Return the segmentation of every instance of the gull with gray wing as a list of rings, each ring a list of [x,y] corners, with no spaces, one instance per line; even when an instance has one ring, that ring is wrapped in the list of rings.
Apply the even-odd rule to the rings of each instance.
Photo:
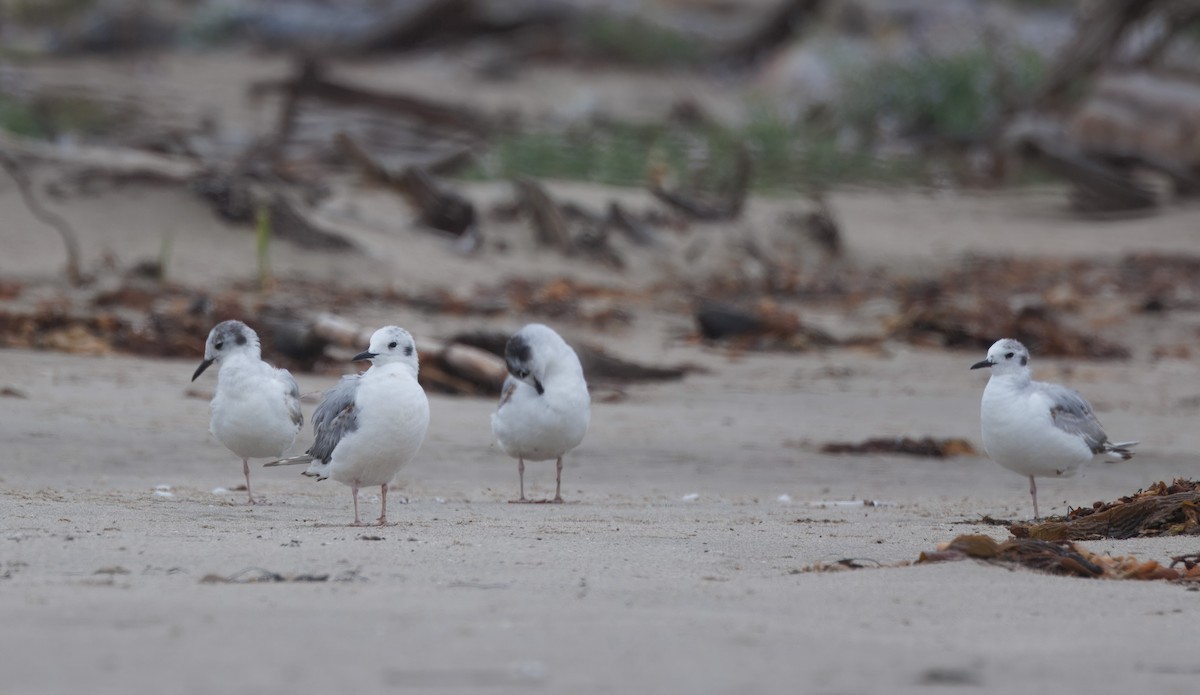
[[[192,377],[193,382],[211,365],[219,364],[217,386],[211,404],[210,432],[225,446],[242,459],[249,505],[256,503],[250,489],[249,458],[281,457],[292,445],[303,424],[299,389],[296,381],[287,370],[276,368],[262,360],[259,338],[255,331],[241,321],[232,320],[219,323],[210,332],[206,341],[204,358]]]
[[[982,439],[986,451],[995,462],[1029,478],[1035,519],[1039,518],[1035,477],[1071,477],[1079,467],[1097,455],[1103,455],[1110,460],[1128,460],[1133,454],[1129,450],[1138,442],[1110,442],[1091,406],[1078,392],[1057,384],[1033,381],[1029,365],[1029,352],[1019,341],[1003,338],[992,345],[985,359],[973,365],[971,369],[990,368],[992,372],[982,397],[981,410]]]
[[[331,478],[351,487],[354,506],[354,526],[361,525],[358,507],[359,487],[380,486],[381,514],[376,523],[386,525],[386,504],[388,485],[400,469],[414,459],[421,446],[429,424],[428,400],[417,379],[419,366],[415,343],[408,331],[396,326],[385,326],[372,335],[368,350],[354,356],[355,361],[369,360],[373,365],[363,374],[345,376],[333,387],[326,391],[313,417],[314,442],[304,455],[271,462],[266,466],[311,464],[303,474],[321,480]]]

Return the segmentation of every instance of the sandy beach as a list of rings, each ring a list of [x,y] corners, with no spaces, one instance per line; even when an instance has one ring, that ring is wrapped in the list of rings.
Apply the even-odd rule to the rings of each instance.
[[[1173,201],[1153,214],[1101,220],[1073,215],[1062,185],[995,190],[831,188],[844,254],[833,260],[812,246],[783,253],[800,235],[779,220],[808,204],[798,196],[752,196],[734,222],[662,224],[660,246],[636,247],[622,238],[623,270],[535,245],[528,221],[491,213],[514,200],[511,182],[454,182],[487,218],[484,248],[471,256],[421,226],[400,197],[343,170],[312,215],[353,242],[357,252],[333,253],[275,240],[269,251],[275,290],[258,291],[253,226],[225,224],[185,184],[139,181],[66,184],[48,206],[80,232],[81,267],[94,278],[83,290],[66,286],[61,240],[30,212],[10,179],[0,177],[0,309],[13,315],[59,306],[93,309],[92,295],[142,281],[129,269],[172,248],[162,284],[207,300],[227,295],[338,314],[362,327],[402,324],[420,339],[443,340],[467,330],[512,331],[531,319],[553,324],[569,342],[594,344],[636,363],[696,367],[679,381],[595,385],[590,433],[565,460],[562,504],[515,505],[518,466],[493,443],[488,420],[498,397],[430,395],[431,425],[421,453],[392,483],[386,528],[354,528],[349,488],[303,478],[298,467],[251,469],[258,506],[246,506],[240,462],[208,433],[213,372],[189,382],[199,360],[140,358],[69,330],[56,335],[56,349],[0,348],[0,691],[10,695],[278,693],[909,693],[1195,693],[1200,676],[1195,644],[1198,587],[1171,583],[1081,579],[974,561],[900,566],[964,533],[1009,538],[1008,528],[983,519],[1030,520],[1028,482],[983,455],[979,409],[987,374],[968,370],[986,351],[949,350],[888,333],[901,310],[892,290],[845,290],[835,301],[793,293],[780,302],[833,337],[838,346],[774,352],[703,342],[696,337],[694,302],[732,267],[751,306],[770,268],[754,266],[745,250],[752,239],[803,278],[909,277],[911,287],[980,259],[1038,259],[1103,264],[1101,289],[1046,288],[1061,326],[1118,341],[1129,359],[1033,358],[1034,378],[1064,383],[1086,395],[1113,440],[1140,440],[1132,462],[1090,465],[1076,478],[1038,480],[1041,511],[1054,516],[1179,477],[1200,477],[1200,375],[1196,281],[1121,294],[1116,280],[1161,261],[1196,257],[1200,207]],[[286,57],[185,55],[125,64],[65,57],[28,70],[42,82],[88,82],[138,92],[150,108],[214,114],[236,135],[271,129],[275,111],[246,104],[246,84],[290,74]],[[514,83],[484,80],[476,66],[435,54],[428,61],[349,65],[345,75],[492,109],[518,104],[534,113],[571,102],[576,74],[542,65]],[[380,298],[434,292],[475,299],[514,279],[530,283],[566,278],[597,291],[594,304],[621,316],[610,323],[538,314],[440,311]],[[590,77],[632,117],[694,96],[718,115],[739,106],[744,95],[718,83],[710,94],[686,78],[665,91],[657,74],[626,80],[600,72]],[[947,458],[820,453],[823,444],[900,436],[963,438],[980,454]],[[643,189],[546,181],[554,196],[600,211],[615,199],[640,213],[660,205]],[[1199,550],[1196,536],[1084,541],[1093,552],[1163,561]],[[354,365],[324,362],[320,373],[297,373],[308,421],[321,392]],[[528,464],[525,489],[535,498],[554,494],[553,462]],[[997,285],[993,294],[1006,308],[1031,300]],[[61,171],[31,167],[38,184],[58,181]],[[363,491],[363,517],[374,519],[378,496]],[[302,453],[313,437],[307,422],[291,453]],[[1138,253],[1159,254],[1130,270],[1119,264]],[[846,558],[864,569],[813,571]],[[343,299],[358,289],[376,293],[360,306]]]
[[[329,689],[517,692],[908,692],[943,684],[985,692],[1144,688],[1189,693],[1196,674],[1187,639],[1195,594],[1175,585],[1062,578],[972,562],[827,573],[803,572],[815,563],[851,558],[887,563],[910,560],[963,532],[1007,537],[1005,528],[974,525],[982,516],[1025,519],[1031,514],[1023,480],[982,457],[829,456],[816,452],[817,442],[890,434],[960,435],[976,442],[981,377],[967,371],[964,355],[903,351],[886,359],[845,352],[791,356],[749,355],[732,362],[720,351],[678,347],[718,369],[672,385],[636,387],[622,403],[596,403],[591,432],[564,470],[565,505],[509,505],[516,488],[515,465],[490,442],[491,400],[433,397],[431,431],[418,461],[397,479],[393,527],[350,529],[350,494],[344,486],[301,478],[293,469],[254,469],[253,480],[266,505],[241,504],[239,465],[207,432],[207,402],[186,395],[192,363],[5,351],[0,380],[28,397],[0,399],[7,464],[3,472],[2,642],[7,686],[13,692],[316,692]],[[1194,473],[1195,412],[1170,407],[1197,382],[1191,362],[1092,364],[1073,373],[1111,431],[1140,437],[1139,456],[1125,466],[1093,464],[1082,478],[1042,481],[1041,500],[1050,513],[1127,493],[1154,481]],[[1089,542],[1093,550],[1161,559],[1196,549],[1188,537]],[[535,496],[553,492],[553,465],[531,464],[526,475]],[[213,577],[246,579],[262,571],[323,582],[213,583]],[[302,374],[302,392],[315,395],[329,380]]]

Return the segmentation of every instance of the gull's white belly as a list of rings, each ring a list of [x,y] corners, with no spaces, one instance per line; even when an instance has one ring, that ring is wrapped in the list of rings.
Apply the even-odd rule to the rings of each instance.
[[[400,469],[414,459],[423,442],[429,424],[429,410],[427,398],[415,379],[405,376],[382,374],[377,378],[363,381],[356,398],[358,413],[358,429],[347,434],[334,449],[327,471],[329,477],[348,485],[370,486],[388,484]]]
[[[221,443],[241,458],[279,458],[293,444],[299,429],[287,411],[282,394],[254,392],[234,398],[219,392],[212,402],[212,417],[209,429]]]
[[[567,407],[554,408],[547,406],[541,397],[515,398],[492,415],[492,428],[497,441],[508,456],[533,461],[556,459],[580,444],[587,431],[590,418],[590,408],[586,401]]]
[[[985,389],[981,409],[982,440],[986,451],[993,460],[1006,468],[1027,476],[1052,477],[1073,476],[1080,465],[1092,459],[1093,455],[1082,437],[1059,430],[1054,424],[1048,408],[1041,407],[1023,395],[992,387],[995,380],[991,380]]]

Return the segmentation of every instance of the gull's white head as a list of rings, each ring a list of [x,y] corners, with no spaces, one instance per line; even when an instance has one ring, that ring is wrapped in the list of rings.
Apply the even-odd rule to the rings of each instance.
[[[512,335],[505,347],[505,360],[508,371],[512,376],[533,386],[539,394],[543,393],[548,379],[553,379],[555,374],[569,371],[582,376],[582,370],[576,353],[554,330],[542,324],[528,324]]]
[[[374,332],[372,336],[367,350],[355,356],[352,361],[370,360],[374,366],[392,363],[401,363],[410,366],[415,374],[419,368],[418,357],[414,339],[408,331],[397,326],[386,326]]]
[[[972,365],[970,369],[991,368],[994,374],[1013,374],[1029,372],[1028,366],[1030,354],[1026,347],[1014,339],[1005,338],[998,341],[989,348],[986,359]]]
[[[261,354],[260,342],[257,333],[243,322],[235,320],[228,320],[218,324],[211,329],[206,342],[204,358],[192,377],[193,382],[210,366],[234,355],[241,355],[260,360]]]

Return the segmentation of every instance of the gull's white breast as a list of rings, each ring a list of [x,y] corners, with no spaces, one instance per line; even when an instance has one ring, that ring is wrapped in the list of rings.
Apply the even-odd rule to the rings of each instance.
[[[1093,454],[1082,437],[1064,431],[1055,426],[1051,414],[1052,405],[1047,397],[1025,384],[1024,388],[1009,379],[992,377],[985,388],[981,406],[982,440],[988,455],[996,462],[1009,469],[1027,476],[1052,477],[1065,477],[1074,475],[1078,467],[1092,458]]]
[[[293,444],[300,428],[293,420],[287,406],[287,394],[290,387],[279,377],[276,369],[260,361],[239,360],[222,365],[218,375],[218,385],[211,404],[212,416],[209,430],[225,446],[238,456],[244,458],[279,457]]]
[[[492,416],[492,428],[497,441],[508,456],[533,461],[556,459],[580,444],[586,434],[590,420],[590,398],[583,382],[580,378],[578,386],[560,390],[548,390],[539,396],[534,388],[523,382],[518,382],[511,398],[500,406]]]
[[[358,428],[344,436],[332,453],[327,475],[340,482],[364,486],[388,484],[399,470],[416,456],[423,442],[429,423],[429,409],[427,397],[415,378],[404,365],[375,366],[364,375],[355,395],[355,404]]]

